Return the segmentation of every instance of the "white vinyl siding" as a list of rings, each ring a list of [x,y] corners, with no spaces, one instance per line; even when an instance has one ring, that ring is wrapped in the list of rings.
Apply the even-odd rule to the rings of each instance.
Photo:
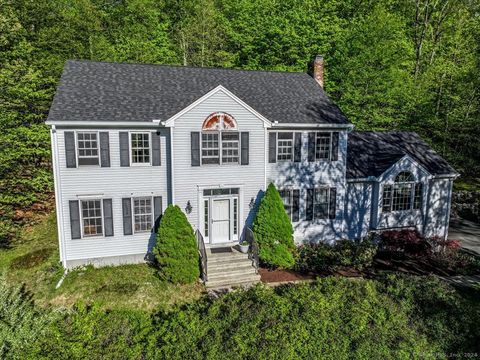
[[[244,225],[251,212],[249,205],[252,198],[256,199],[260,190],[265,190],[265,130],[263,121],[225,93],[219,91],[175,120],[175,126],[173,134],[173,151],[174,155],[173,170],[173,175],[175,187],[174,199],[176,204],[183,210],[189,200],[192,206],[192,212],[186,215],[194,228],[200,230],[205,237],[206,228],[205,217],[206,212],[205,208],[206,204],[203,193],[203,189],[239,188],[240,192],[238,198],[238,237],[242,234]],[[225,112],[231,115],[237,123],[237,130],[224,131],[224,133],[240,133],[244,131],[249,131],[249,165],[239,165],[226,162],[219,166],[191,166],[191,152],[186,149],[191,149],[191,131],[200,131],[200,157],[206,155],[202,152],[203,134],[212,133],[220,134],[222,132],[210,131],[201,131],[203,122],[211,113]],[[222,157],[221,148],[218,155]],[[216,152],[209,155],[216,156]],[[221,142],[220,135],[217,141]],[[216,148],[216,143],[211,145]],[[203,158],[200,163],[204,164]]]
[[[138,166],[120,167],[120,157],[119,132],[127,130],[123,129],[86,129],[85,132],[94,132],[109,131],[110,158],[111,166],[107,168],[98,166],[81,166],[77,168],[66,168],[64,134],[65,130],[57,126],[57,131],[54,135],[58,144],[57,160],[59,165],[58,186],[61,191],[59,195],[60,210],[63,214],[63,223],[61,235],[65,244],[64,256],[67,261],[105,257],[111,257],[135,254],[147,254],[152,235],[150,231],[124,236],[123,229],[122,198],[128,198],[150,196],[162,196],[165,205],[169,198],[168,193],[167,166]],[[112,211],[114,236],[100,236],[93,241],[91,237],[72,240],[70,228],[69,205],[69,200],[82,200],[97,195],[103,199],[112,199]],[[161,129],[160,143],[162,164],[168,164],[168,151],[167,146],[168,129]],[[148,133],[142,129],[131,129],[131,132]],[[152,128],[149,132],[156,130]]]

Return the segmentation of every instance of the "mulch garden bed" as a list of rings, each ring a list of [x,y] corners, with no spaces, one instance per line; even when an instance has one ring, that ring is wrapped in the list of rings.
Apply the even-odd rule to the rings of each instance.
[[[311,281],[318,277],[337,276],[353,278],[358,277],[369,278],[373,278],[383,273],[401,273],[415,275],[428,275],[432,274],[440,276],[449,276],[458,275],[458,271],[444,266],[440,266],[428,257],[416,256],[406,256],[399,258],[393,258],[385,254],[379,253],[375,258],[371,267],[365,269],[360,271],[352,267],[347,267],[316,273],[312,272],[308,273],[304,273],[293,270],[288,270],[261,268],[258,270],[261,277],[261,281],[265,283],[275,283],[305,281]]]

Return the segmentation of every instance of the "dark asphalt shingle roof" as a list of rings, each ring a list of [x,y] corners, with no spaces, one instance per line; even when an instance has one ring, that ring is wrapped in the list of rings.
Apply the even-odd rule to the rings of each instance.
[[[149,122],[155,119],[166,120],[219,85],[223,86],[271,121],[282,123],[304,123],[349,124],[348,120],[312,77],[305,73],[235,70],[158,65],[152,65],[85,61],[67,61],[48,117],[48,121],[82,121],[86,120],[105,121],[130,121]]]
[[[408,155],[427,170],[431,175],[439,175],[456,174],[456,172],[442,157],[433,150],[421,139],[419,135],[413,132],[369,132],[351,131],[348,137],[347,164],[347,178],[366,178],[370,176],[378,177],[396,162],[406,155]]]

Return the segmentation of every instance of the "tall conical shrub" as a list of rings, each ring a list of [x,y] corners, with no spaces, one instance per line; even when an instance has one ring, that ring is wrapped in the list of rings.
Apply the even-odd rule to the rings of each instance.
[[[161,278],[173,283],[191,283],[196,281],[199,277],[199,259],[194,232],[185,215],[179,207],[175,205],[169,205],[165,211],[161,219],[157,235],[157,240],[153,252],[157,264],[159,268]]]
[[[262,262],[270,266],[285,268],[291,268],[294,264],[293,251],[295,247],[293,239],[293,228],[289,217],[285,210],[281,197],[275,186],[271,183],[268,187],[258,209],[252,228],[259,246],[259,255]]]

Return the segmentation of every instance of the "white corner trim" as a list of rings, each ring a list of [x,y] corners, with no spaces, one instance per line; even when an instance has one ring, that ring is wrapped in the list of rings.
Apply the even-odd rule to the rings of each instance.
[[[62,201],[62,197],[61,184],[59,180],[59,174],[60,170],[59,165],[58,135],[55,125],[53,125],[50,132],[51,134],[52,162],[54,182],[55,203],[57,220],[57,230],[59,245],[59,251],[60,259],[64,268],[66,268],[67,255],[66,252],[66,243],[64,235],[65,233],[63,212]]]
[[[201,97],[165,121],[162,121],[161,124],[167,127],[174,127],[174,121],[184,114],[192,109],[212,96],[218,92],[222,92],[238,103],[246,109],[262,120],[264,123],[264,127],[272,127],[272,122],[265,117],[231,92],[227,89],[221,85],[218,86]]]

